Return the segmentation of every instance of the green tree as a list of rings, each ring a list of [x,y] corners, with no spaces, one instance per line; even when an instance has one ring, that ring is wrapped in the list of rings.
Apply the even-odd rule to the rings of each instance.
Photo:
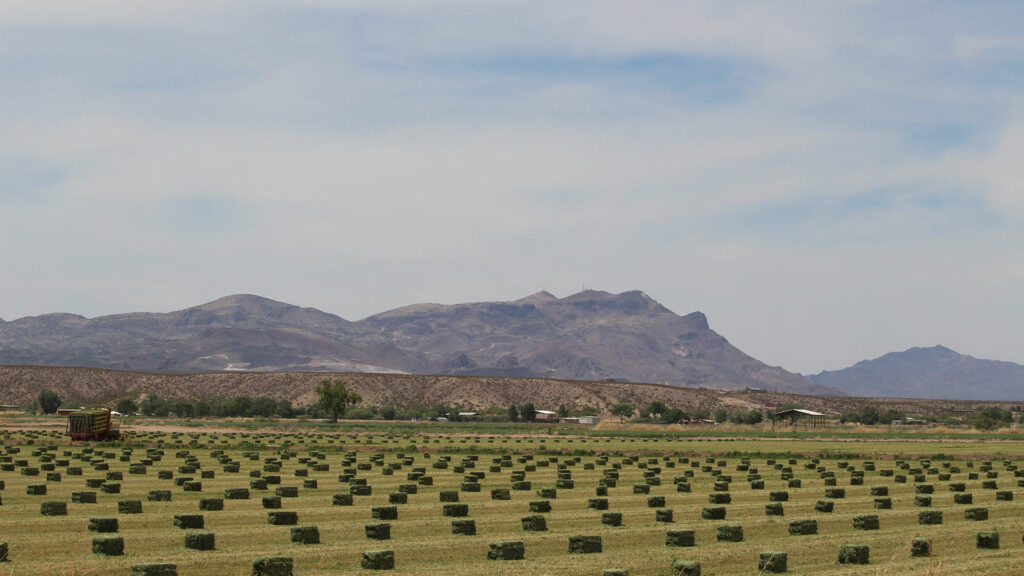
[[[136,413],[138,409],[135,403],[129,398],[123,398],[116,403],[115,407],[115,411],[125,415],[130,415]]]
[[[52,414],[56,412],[60,406],[61,400],[56,393],[49,389],[42,389],[37,396],[37,403],[44,414]]]
[[[727,410],[723,408],[716,411],[714,420],[719,423],[723,423],[728,421],[729,414]]]
[[[507,413],[509,421],[514,422],[519,419],[519,412],[517,406],[512,403],[508,408]]]
[[[674,408],[667,410],[663,416],[663,419],[668,422],[673,424],[678,423],[684,420],[688,420],[689,416],[686,412],[678,408]]]
[[[520,411],[520,415],[523,421],[530,422],[534,422],[536,415],[536,411],[533,404],[528,402],[521,406]]]
[[[561,418],[565,418],[568,417],[570,412],[568,408],[565,404],[561,404],[558,409],[558,414]]]
[[[620,417],[620,423],[634,414],[635,408],[631,404],[625,403],[620,403],[613,406],[611,410],[612,415]]]
[[[325,379],[321,381],[316,390],[319,398],[319,402],[326,412],[330,414],[333,422],[337,422],[339,418],[344,416],[349,407],[359,403],[362,399],[357,393],[348,391],[346,383],[341,381],[333,381]]]
[[[380,410],[380,416],[385,420],[393,420],[396,418],[397,412],[395,408],[390,406],[386,406]]]
[[[650,403],[644,408],[643,412],[650,416],[659,418],[665,414],[668,409],[665,403],[660,401],[655,401]]]

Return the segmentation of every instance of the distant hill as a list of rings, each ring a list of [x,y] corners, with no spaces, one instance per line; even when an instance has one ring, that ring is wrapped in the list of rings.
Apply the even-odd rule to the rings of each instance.
[[[979,359],[960,354],[941,345],[928,348],[912,348],[902,352],[890,353],[876,359],[863,361],[843,370],[823,372],[809,377],[814,381],[823,385],[837,388],[853,396],[1024,401],[1024,366],[1010,362]]]
[[[680,317],[638,290],[618,294],[589,290],[560,299],[544,291],[513,302],[489,302],[451,305],[419,304],[392,310],[355,322],[311,308],[303,308],[252,295],[235,295],[176,312],[123,314],[89,319],[75,314],[50,314],[0,323],[0,364],[17,365],[75,366],[163,372],[260,371],[403,372],[407,373],[629,381],[719,389],[755,388],[805,394],[840,394],[837,390],[759,361],[741,352],[710,328],[706,317],[699,311]]]

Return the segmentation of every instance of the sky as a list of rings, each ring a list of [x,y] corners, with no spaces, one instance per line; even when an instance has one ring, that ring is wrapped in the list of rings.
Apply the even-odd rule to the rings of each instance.
[[[803,373],[834,370],[893,351],[940,344],[973,356],[1024,363],[1024,17],[1021,1],[606,1],[352,0],[0,0],[0,319],[66,311],[91,317],[133,311],[170,312],[241,292],[328,311],[352,320],[411,303],[513,300],[544,289],[560,297],[587,290],[641,290],[679,314],[702,310],[713,328],[742,350],[767,363]]]

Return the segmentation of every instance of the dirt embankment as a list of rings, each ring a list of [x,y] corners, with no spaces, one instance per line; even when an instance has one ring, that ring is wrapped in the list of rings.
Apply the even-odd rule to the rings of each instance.
[[[298,407],[316,402],[316,386],[324,379],[340,379],[363,397],[363,406],[394,406],[400,409],[422,408],[437,404],[456,405],[472,410],[532,402],[537,409],[555,410],[563,403],[570,409],[593,406],[606,415],[615,404],[625,402],[639,407],[654,401],[691,411],[698,409],[762,409],[766,406],[793,403],[805,408],[835,415],[854,410],[865,404],[897,409],[909,414],[934,414],[990,406],[1008,408],[1015,403],[893,399],[873,399],[805,396],[767,391],[729,392],[648,384],[538,379],[345,373],[230,373],[162,374],[83,368],[14,366],[0,366],[0,404],[28,404],[45,388],[55,390],[67,404],[111,404],[124,397],[138,401],[149,394],[158,394],[168,399],[194,401],[202,398],[265,397],[290,401]]]

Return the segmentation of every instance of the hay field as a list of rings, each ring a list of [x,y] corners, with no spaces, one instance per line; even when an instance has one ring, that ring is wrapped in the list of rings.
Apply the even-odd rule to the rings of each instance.
[[[119,445],[70,445],[55,431],[7,431],[0,435],[0,543],[8,543],[10,561],[0,564],[0,574],[128,575],[137,563],[175,563],[179,575],[251,574],[258,557],[291,557],[296,575],[369,574],[360,565],[363,551],[393,550],[395,574],[530,574],[601,575],[605,569],[625,569],[635,575],[669,575],[675,559],[699,561],[705,575],[756,574],[762,551],[786,552],[789,574],[1021,574],[1024,504],[1017,498],[1024,472],[1016,445],[996,442],[933,446],[896,458],[921,443],[846,442],[860,457],[819,458],[823,448],[812,440],[758,442],[683,438],[565,437],[474,435],[461,426],[459,435],[424,433],[378,434],[332,433],[141,432]],[[189,530],[175,527],[175,515],[198,515],[215,538],[214,550],[187,549],[184,543]],[[525,553],[522,560],[487,560],[491,542],[522,541]],[[869,565],[840,565],[836,560],[843,544],[870,546]],[[94,537],[121,536],[125,554],[109,557],[92,553]],[[601,553],[569,553],[571,536],[600,536]],[[316,526],[320,544],[292,543],[293,527]],[[667,546],[667,532],[693,530],[695,547]],[[1000,549],[977,549],[976,536],[981,531],[999,531]],[[934,551],[930,557],[910,557],[912,538],[929,537]],[[117,518],[117,533],[89,532],[90,519]],[[815,520],[817,534],[790,535],[791,521]],[[742,542],[718,541],[720,526],[742,526]],[[367,539],[367,525],[389,523],[390,540]],[[296,526],[268,524],[269,514],[296,512]],[[67,516],[42,516],[43,502],[65,502]],[[474,520],[475,535],[452,534],[453,521]],[[878,530],[855,529],[855,516],[877,516]],[[525,531],[523,518],[543,516],[544,531]],[[919,525],[921,512],[941,512],[942,524]],[[702,519],[705,507],[724,506],[725,519]],[[119,501],[140,500],[142,513],[120,512]],[[451,504],[466,504],[467,517],[445,516]],[[621,527],[602,523],[607,512],[621,513]],[[170,491],[171,501],[149,501],[151,491]],[[985,508],[987,520],[967,519],[965,512]],[[815,509],[823,499],[833,503],[831,513]],[[223,510],[200,510],[217,500],[222,498]],[[45,495],[30,495],[30,486],[45,485]],[[961,456],[938,460],[926,455],[939,452]],[[248,492],[248,499],[229,499],[239,488]],[[81,503],[83,492],[95,495],[96,503]],[[397,519],[373,518],[393,511]],[[875,508],[887,497],[892,508]]]

